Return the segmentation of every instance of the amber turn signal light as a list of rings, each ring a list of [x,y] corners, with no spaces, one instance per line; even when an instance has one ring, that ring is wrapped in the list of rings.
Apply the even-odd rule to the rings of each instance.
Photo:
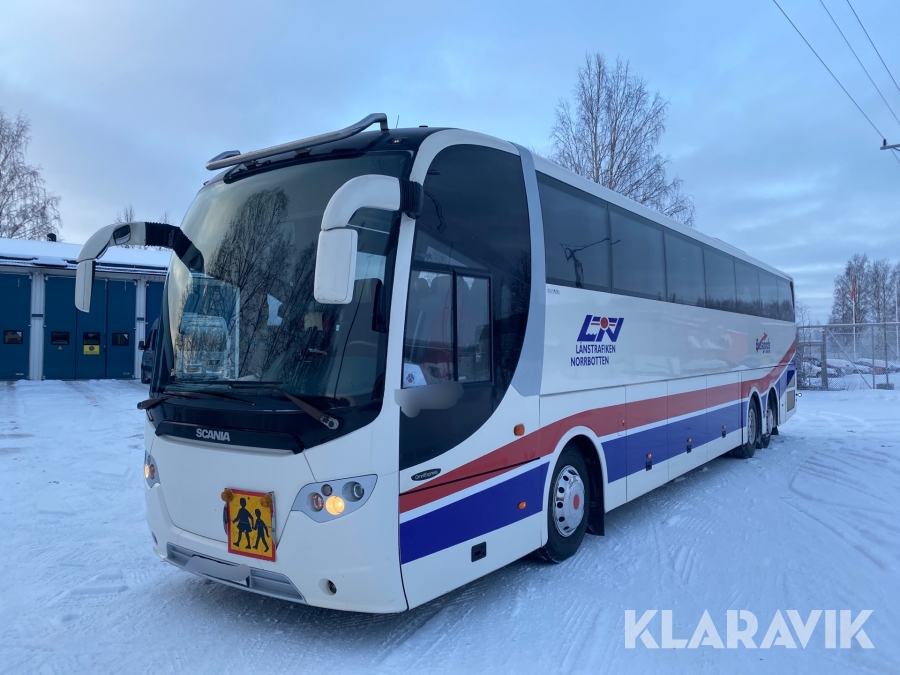
[[[234,497],[234,492],[230,489],[225,489],[221,494],[221,499],[225,502],[229,502],[233,501]]]
[[[523,436],[525,433],[525,428],[523,424],[516,424],[514,427],[514,435],[519,436]]]
[[[527,505],[525,501],[522,501],[518,503],[518,509],[521,510],[525,509]]]
[[[651,453],[647,453],[646,456],[647,460],[648,459],[652,458],[652,454]]]

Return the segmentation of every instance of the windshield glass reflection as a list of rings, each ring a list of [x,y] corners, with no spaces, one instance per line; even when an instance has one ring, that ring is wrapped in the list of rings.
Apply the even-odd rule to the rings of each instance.
[[[258,385],[262,395],[279,396],[274,390],[264,391],[266,382],[328,407],[355,405],[383,396],[386,343],[386,271],[391,271],[399,213],[362,209],[350,221],[358,232],[358,256],[353,301],[346,305],[321,305],[313,299],[315,256],[322,215],[330,197],[346,180],[365,174],[404,175],[409,157],[406,153],[370,153],[365,156],[305,163],[251,176],[230,183],[218,182],[201,191],[181,227],[204,259],[202,270],[175,257],[167,283],[167,317],[157,390],[171,391]]]

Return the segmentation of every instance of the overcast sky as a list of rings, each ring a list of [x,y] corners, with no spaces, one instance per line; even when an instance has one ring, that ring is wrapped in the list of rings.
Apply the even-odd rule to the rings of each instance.
[[[548,136],[558,99],[568,96],[587,50],[630,59],[633,68],[670,102],[670,114],[661,149],[672,157],[671,169],[695,198],[698,228],[794,275],[798,297],[810,304],[814,318],[828,319],[834,278],[854,251],[900,262],[900,163],[878,147],[882,140],[820,64],[770,0],[666,2],[455,2],[451,3],[323,2],[69,2],[46,0],[5,0],[0,25],[0,107],[8,114],[24,111],[33,123],[28,162],[41,165],[48,188],[62,196],[63,240],[81,242],[129,203],[141,219],[157,219],[166,211],[177,224],[208,174],[203,164],[226,148],[247,151],[342,127],[372,112],[384,112],[401,126],[452,126],[484,132],[550,152]],[[900,127],[830,22],[819,0],[778,0],[889,142],[900,142]],[[896,78],[900,78],[900,1],[850,0]],[[881,65],[844,0],[825,0],[894,110],[900,115],[900,93]]]

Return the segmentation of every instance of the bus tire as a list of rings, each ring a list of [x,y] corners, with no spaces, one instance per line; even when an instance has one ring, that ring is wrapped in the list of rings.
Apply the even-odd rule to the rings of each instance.
[[[770,443],[772,433],[777,433],[774,416],[774,400],[770,397],[768,401],[764,420],[761,420],[760,443],[760,448],[768,448]]]
[[[547,562],[560,563],[576,553],[581,544],[588,526],[588,509],[590,502],[590,480],[587,466],[581,453],[573,446],[567,445],[561,453],[555,465],[547,497],[547,513],[548,535],[546,544],[536,552],[539,557]]]
[[[747,420],[747,441],[740,446],[730,451],[730,456],[744,459],[748,459],[753,457],[760,441],[760,417],[757,399],[753,398],[750,402],[748,409]]]

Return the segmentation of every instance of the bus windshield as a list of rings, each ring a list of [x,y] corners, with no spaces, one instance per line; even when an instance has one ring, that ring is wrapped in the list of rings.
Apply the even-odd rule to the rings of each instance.
[[[351,304],[321,305],[312,298],[318,236],[325,207],[335,191],[349,179],[368,173],[405,177],[411,157],[409,153],[379,152],[350,157],[311,161],[213,183],[200,192],[185,217],[182,230],[194,246],[180,258],[175,254],[169,273],[160,336],[162,351],[154,388],[157,392],[224,391],[230,386],[256,390],[257,395],[279,397],[277,387],[326,408],[361,405],[383,395],[386,348],[386,287],[390,287],[399,214],[362,208],[349,223],[359,231],[355,289]]]

